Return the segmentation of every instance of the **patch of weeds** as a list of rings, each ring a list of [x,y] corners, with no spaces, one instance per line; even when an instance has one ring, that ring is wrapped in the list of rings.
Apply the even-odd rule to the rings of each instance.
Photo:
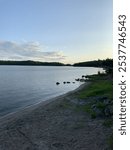
[[[91,112],[91,105],[86,105],[82,106],[83,110],[89,113]]]
[[[113,150],[113,135],[111,134],[108,139],[107,141],[109,146],[110,150]]]
[[[103,97],[107,97],[105,98],[111,101],[110,103],[112,106],[113,93],[113,89],[112,80],[94,80],[90,85],[83,90],[79,92],[78,97],[79,98],[81,99],[85,99],[89,101],[89,104],[85,105],[81,107],[78,108],[86,112],[88,112],[91,116],[91,118],[95,118],[99,116],[101,116],[101,117],[105,115],[109,115],[109,108],[107,104],[103,101],[97,101],[101,96],[101,98]],[[100,77],[95,75],[93,76],[91,76],[93,77],[91,78]],[[93,107],[94,106],[96,107]]]
[[[75,129],[80,129],[84,127],[84,124],[81,122],[77,123],[72,127]]]
[[[83,108],[84,111],[89,113],[91,116],[91,118],[94,118],[92,119],[96,118],[96,114],[91,107],[91,103],[90,105],[85,105]]]
[[[95,81],[90,84],[89,87],[88,87],[79,93],[79,98],[85,98],[93,96],[102,96],[102,95],[106,96],[111,99],[112,99],[113,95],[112,97],[113,93],[112,95],[113,90],[112,81],[106,80],[101,80],[99,81]]]
[[[81,105],[83,106],[79,105],[81,106],[77,105],[79,106],[75,107],[75,110],[78,111],[84,111],[88,113],[90,113],[91,109],[91,106],[89,105]]]
[[[88,104],[83,106],[79,106],[75,109],[78,111],[82,111],[81,110],[88,113],[91,117],[92,119],[96,118],[96,114],[91,107],[91,104]]]
[[[107,105],[101,102],[97,102],[96,107],[101,110],[104,110],[106,106]]]
[[[108,119],[103,122],[103,125],[106,127],[112,127],[113,126],[113,122],[112,118],[110,119]]]
[[[97,115],[95,115],[97,114],[93,111],[92,110],[90,114],[92,119],[95,119]]]

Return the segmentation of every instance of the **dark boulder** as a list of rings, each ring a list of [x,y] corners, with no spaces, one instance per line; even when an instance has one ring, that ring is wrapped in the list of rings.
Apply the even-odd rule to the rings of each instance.
[[[57,82],[56,81],[56,85],[59,85],[61,83]]]

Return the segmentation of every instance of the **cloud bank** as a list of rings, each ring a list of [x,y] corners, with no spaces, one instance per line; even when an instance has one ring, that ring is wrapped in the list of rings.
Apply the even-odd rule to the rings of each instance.
[[[65,60],[66,56],[64,55],[62,51],[53,51],[49,52],[38,42],[23,42],[21,43],[9,41],[0,41],[0,59],[3,60],[26,60],[43,61],[60,61]]]

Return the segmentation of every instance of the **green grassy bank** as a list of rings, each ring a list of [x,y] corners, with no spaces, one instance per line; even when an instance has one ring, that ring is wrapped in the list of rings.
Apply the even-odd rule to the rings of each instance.
[[[108,74],[100,74],[96,75],[88,76],[88,78],[91,82],[91,84],[83,90],[79,92],[79,93],[77,96],[79,99],[86,100],[86,102],[85,104],[78,107],[79,112],[80,111],[84,111],[88,113],[92,119],[102,119],[103,121],[103,126],[107,128],[111,128],[111,133],[110,138],[109,136],[107,140],[110,148],[111,150],[113,146],[113,135],[112,131],[113,123],[113,84],[112,75]]]

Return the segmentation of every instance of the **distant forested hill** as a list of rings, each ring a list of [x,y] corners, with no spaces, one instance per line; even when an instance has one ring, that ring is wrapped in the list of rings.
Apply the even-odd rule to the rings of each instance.
[[[0,65],[19,65],[32,66],[64,66],[64,64],[63,63],[55,62],[41,62],[28,60],[26,61],[6,61],[0,60]]]
[[[106,67],[113,68],[113,59],[107,59],[103,60],[99,60],[89,61],[77,63],[76,63],[72,66],[85,67]]]
[[[107,59],[105,60],[99,60],[89,61],[76,63],[72,65],[68,64],[64,64],[59,62],[45,62],[33,61],[29,60],[25,61],[15,61],[7,60],[9,61],[1,60],[0,61],[0,65],[18,65],[33,66],[67,66],[82,67],[99,67],[108,68],[112,68],[113,66],[113,59]]]

